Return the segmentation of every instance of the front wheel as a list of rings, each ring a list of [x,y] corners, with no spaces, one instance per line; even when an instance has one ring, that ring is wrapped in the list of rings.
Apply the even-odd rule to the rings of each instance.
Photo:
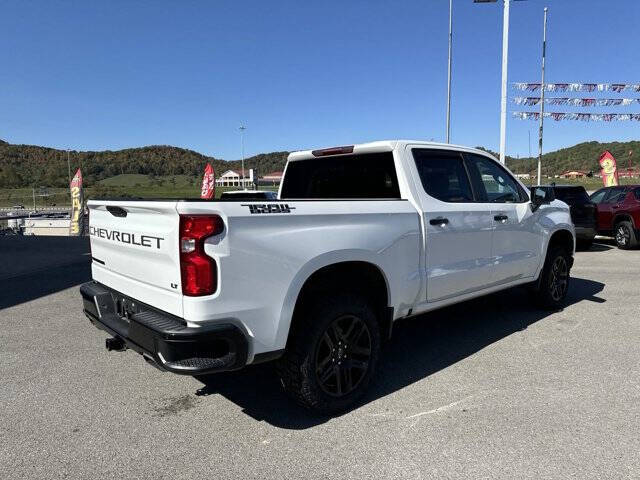
[[[622,221],[617,223],[615,229],[615,238],[618,248],[623,249],[630,249],[635,247],[638,244],[635,234],[632,223],[628,221]]]
[[[569,287],[571,258],[569,254],[564,248],[556,246],[549,248],[545,262],[538,285],[534,292],[538,302],[543,308],[554,309],[558,309],[562,308],[565,302]]]
[[[339,294],[328,295],[311,302],[297,318],[285,354],[278,362],[278,372],[286,392],[303,406],[319,413],[333,413],[345,410],[353,406],[364,394],[375,371],[380,349],[380,331],[376,316],[368,301],[359,295]]]

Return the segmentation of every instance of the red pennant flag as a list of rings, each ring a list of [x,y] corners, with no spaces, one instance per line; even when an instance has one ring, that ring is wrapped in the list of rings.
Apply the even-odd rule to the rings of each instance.
[[[79,168],[70,183],[71,199],[72,203],[70,221],[70,235],[75,236],[83,234],[84,218],[82,178],[82,174]]]
[[[214,198],[215,194],[215,172],[213,168],[209,162],[205,168],[202,184],[201,195],[201,199],[209,199]]]
[[[605,151],[599,158],[599,163],[601,167],[601,172],[603,183],[605,187],[612,186],[619,186],[619,181],[616,161],[613,156],[609,151]]]

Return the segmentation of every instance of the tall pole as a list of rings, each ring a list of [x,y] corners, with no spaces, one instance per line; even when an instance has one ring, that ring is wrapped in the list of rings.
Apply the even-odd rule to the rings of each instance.
[[[449,11],[449,27],[448,50],[448,72],[447,95],[447,103],[446,126],[446,143],[450,143],[450,120],[451,98],[451,80],[452,58],[452,8],[453,0],[450,0]]]
[[[544,105],[545,101],[545,69],[546,47],[546,38],[547,20],[548,8],[545,6],[544,11],[543,44],[542,53],[542,69],[541,88],[540,111],[539,141],[538,169],[537,176],[538,185],[541,185],[541,166],[543,142]]]
[[[71,177],[70,173],[71,173],[70,167],[69,150],[68,148],[66,151],[67,155],[68,173],[68,179],[69,185],[71,182]]]
[[[502,64],[502,79],[501,102],[500,142],[500,162],[505,165],[506,159],[506,137],[507,103],[507,77],[509,28],[509,18],[510,0],[504,0],[503,27],[503,41]]]
[[[242,161],[241,159],[242,176],[241,183],[244,190],[245,183],[244,185],[244,182],[245,173],[244,172],[244,132],[246,129],[246,127],[242,125],[239,127],[241,138],[241,155]]]

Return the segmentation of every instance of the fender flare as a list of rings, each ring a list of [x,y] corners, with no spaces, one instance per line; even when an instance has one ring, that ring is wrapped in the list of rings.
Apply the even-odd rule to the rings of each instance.
[[[371,251],[355,249],[347,249],[328,252],[317,256],[311,259],[300,268],[291,282],[283,301],[279,317],[278,326],[276,334],[276,344],[281,348],[285,348],[288,337],[295,307],[301,291],[307,280],[315,273],[321,269],[336,264],[348,262],[361,262],[370,264],[379,270],[384,280],[387,291],[388,303],[392,303],[391,298],[391,291],[389,285],[389,281],[383,268],[377,261],[376,255]]]

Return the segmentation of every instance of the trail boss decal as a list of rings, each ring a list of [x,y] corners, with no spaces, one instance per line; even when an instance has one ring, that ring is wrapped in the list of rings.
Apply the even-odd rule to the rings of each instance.
[[[297,207],[291,207],[287,204],[241,204],[241,206],[245,206],[249,207],[250,213],[253,214],[264,214],[287,213],[291,213],[291,211]]]
[[[127,244],[139,245],[144,247],[160,249],[160,242],[164,240],[164,238],[146,235],[137,235],[133,233],[114,231],[103,228],[98,228],[90,226],[90,235],[96,237],[103,238]]]

